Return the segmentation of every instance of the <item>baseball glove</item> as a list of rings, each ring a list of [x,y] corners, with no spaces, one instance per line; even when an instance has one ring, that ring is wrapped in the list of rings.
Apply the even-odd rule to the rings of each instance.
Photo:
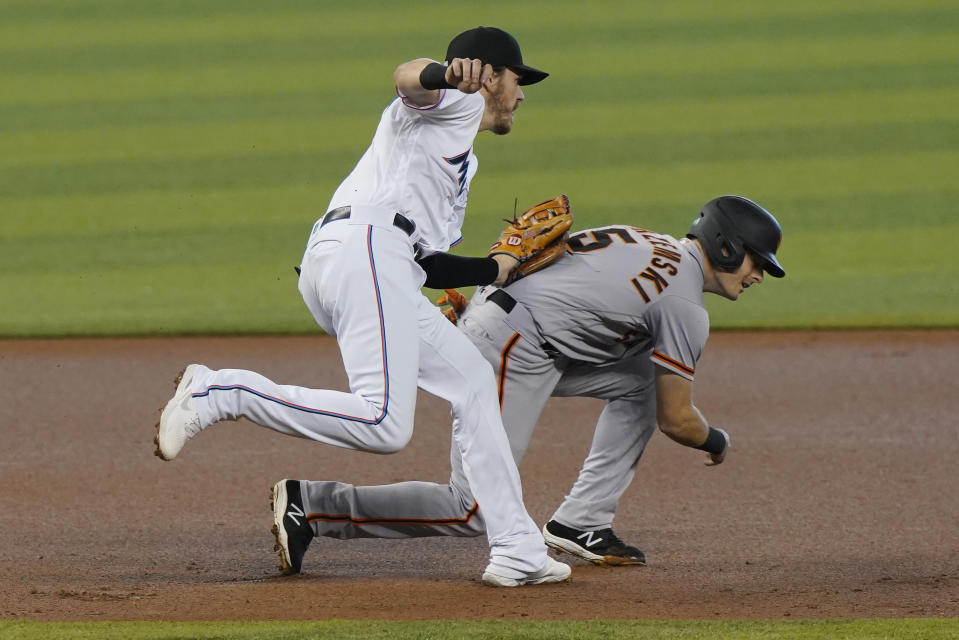
[[[567,195],[563,194],[553,199],[542,202],[532,207],[513,219],[502,232],[499,239],[491,246],[488,255],[507,254],[517,259],[520,263],[511,273],[509,283],[543,268],[556,261],[565,254],[569,230],[573,222],[573,216]]]

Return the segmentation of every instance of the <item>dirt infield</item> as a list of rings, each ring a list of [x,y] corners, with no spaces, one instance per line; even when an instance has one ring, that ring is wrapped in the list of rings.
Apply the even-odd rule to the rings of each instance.
[[[0,462],[0,619],[66,620],[403,619],[470,619],[831,618],[959,616],[959,331],[829,333],[718,333],[712,337],[697,372],[696,403],[714,423],[729,428],[734,446],[724,466],[705,468],[700,453],[676,445],[659,433],[653,438],[622,504],[615,528],[625,539],[645,549],[649,567],[604,569],[575,561],[572,583],[510,590],[487,588],[478,581],[486,556],[485,539],[314,541],[301,576],[278,578],[270,533],[269,488],[280,478],[336,479],[366,485],[413,479],[444,482],[448,472],[449,413],[444,402],[421,394],[413,442],[400,454],[383,457],[340,450],[277,434],[245,422],[219,424],[192,441],[176,461],[165,464],[152,455],[153,426],[177,371],[191,360],[218,367],[252,368],[284,383],[346,388],[336,345],[327,337],[267,338],[0,341]],[[584,456],[601,403],[582,399],[554,399],[548,407],[521,469],[528,510],[541,523],[568,490]]]

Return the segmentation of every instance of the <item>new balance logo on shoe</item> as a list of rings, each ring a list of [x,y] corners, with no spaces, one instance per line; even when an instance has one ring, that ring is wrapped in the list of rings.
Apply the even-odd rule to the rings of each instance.
[[[577,535],[577,539],[584,540],[584,544],[586,547],[590,547],[603,541],[603,537],[596,537],[594,540],[594,534],[598,532],[588,531],[578,536]]]
[[[601,565],[646,565],[646,558],[642,550],[624,543],[611,528],[591,531],[586,531],[566,526],[551,519],[543,528],[544,539],[547,545],[554,550],[568,553],[593,563]]]
[[[306,515],[301,508],[294,503],[290,502],[288,506],[289,508],[286,514],[298,527],[301,524],[297,516],[302,517]]]
[[[300,481],[284,479],[276,483],[271,493],[271,506],[274,522],[272,529],[275,539],[274,550],[279,553],[281,572],[286,575],[301,573],[303,557],[314,535],[302,505],[298,504],[301,496]]]

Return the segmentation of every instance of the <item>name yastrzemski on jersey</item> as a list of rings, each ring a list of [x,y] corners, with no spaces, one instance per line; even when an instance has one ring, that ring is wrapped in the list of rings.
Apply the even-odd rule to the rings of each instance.
[[[569,251],[576,253],[587,253],[607,248],[613,243],[615,237],[626,244],[637,244],[638,240],[632,234],[638,234],[652,249],[652,255],[646,268],[630,281],[645,303],[650,303],[652,299],[644,286],[654,289],[656,294],[662,294],[670,282],[664,276],[675,276],[682,259],[682,254],[679,248],[671,238],[654,232],[636,227],[623,227],[615,226],[585,231],[572,235],[568,242]]]
[[[597,363],[611,362],[652,348],[684,367],[670,366],[689,376],[708,335],[708,315],[702,303],[702,257],[693,245],[685,244],[670,236],[631,226],[612,225],[573,233],[568,242],[568,255],[548,268],[513,283],[506,289],[529,313],[513,312],[505,321],[518,332],[532,340],[547,339],[561,353],[575,360]]]

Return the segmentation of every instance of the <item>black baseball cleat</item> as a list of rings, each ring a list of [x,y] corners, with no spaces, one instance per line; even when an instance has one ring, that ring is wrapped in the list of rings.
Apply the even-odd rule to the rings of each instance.
[[[279,554],[281,572],[286,575],[301,573],[303,557],[314,535],[303,508],[299,481],[283,479],[274,485],[271,496],[274,524],[272,528],[275,538],[274,550]]]
[[[636,547],[626,545],[610,528],[594,531],[584,531],[570,528],[551,519],[543,528],[543,533],[546,544],[553,549],[574,555],[598,565],[646,565],[646,558],[644,552]]]

